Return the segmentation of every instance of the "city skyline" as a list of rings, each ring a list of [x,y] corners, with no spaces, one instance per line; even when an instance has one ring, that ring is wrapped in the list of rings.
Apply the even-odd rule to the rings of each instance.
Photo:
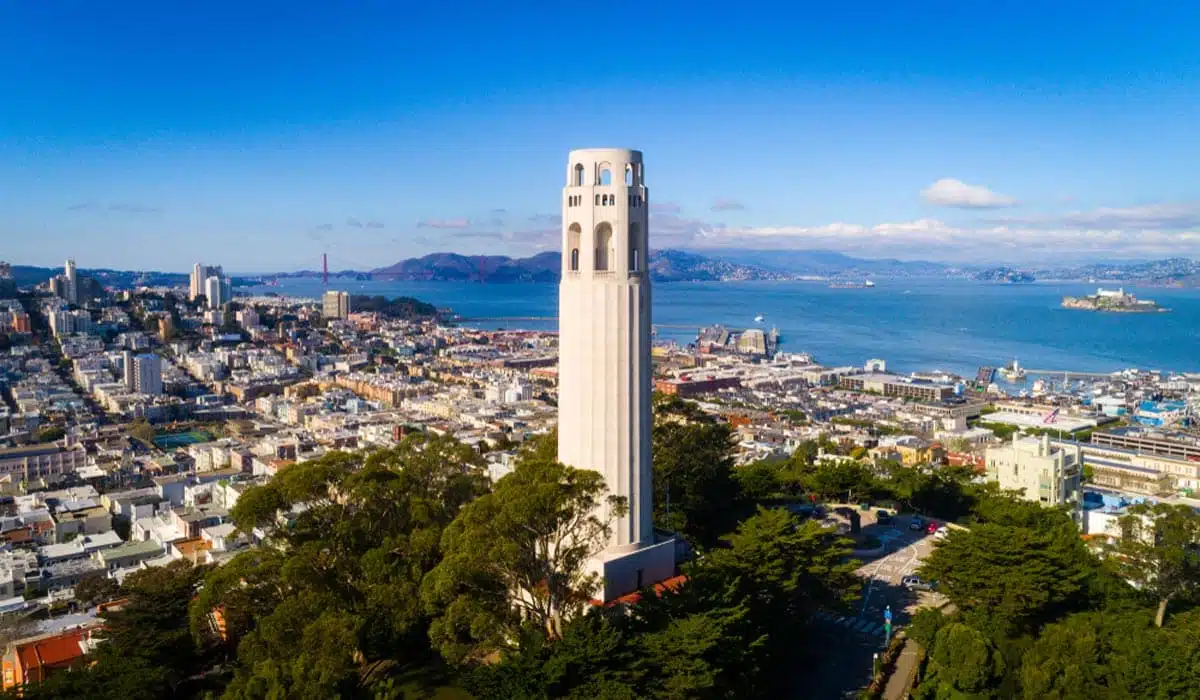
[[[329,14],[301,6],[279,16],[261,8],[230,22],[227,3],[183,13],[131,2],[114,8],[13,6],[0,10],[0,56],[21,69],[0,78],[13,109],[0,116],[0,224],[12,262],[58,267],[68,254],[89,267],[189,270],[195,261],[222,256],[233,273],[312,268],[326,251],[334,268],[369,269],[433,251],[527,255],[556,248],[559,234],[555,179],[562,152],[580,145],[637,147],[654,153],[656,193],[649,226],[658,248],[834,249],[861,257],[1012,262],[1200,256],[1200,204],[1182,174],[1200,153],[1193,136],[1200,48],[1183,42],[1198,10],[1157,8],[1127,17],[1109,8],[1071,4],[994,16],[962,9],[917,15],[893,7],[792,9],[727,16],[698,6],[641,8],[644,44],[563,42],[592,8],[478,10],[453,16],[436,8]]]

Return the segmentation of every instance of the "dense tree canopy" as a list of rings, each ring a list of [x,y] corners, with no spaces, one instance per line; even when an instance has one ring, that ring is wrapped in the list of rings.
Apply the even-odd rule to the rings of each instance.
[[[192,610],[192,628],[201,636],[211,633],[210,614],[218,610],[226,623],[228,642],[236,647],[236,675],[226,694],[230,697],[327,697],[357,693],[360,669],[383,658],[405,663],[428,658],[428,618],[420,599],[421,579],[440,562],[442,533],[463,506],[486,491],[486,480],[477,454],[449,438],[414,435],[392,449],[365,454],[332,453],[319,459],[291,466],[266,485],[245,492],[231,514],[243,532],[261,528],[270,532],[268,546],[245,552],[210,575]]]
[[[504,652],[501,663],[481,666],[469,675],[464,684],[484,698],[731,698],[790,696],[797,677],[797,647],[807,632],[808,614],[818,606],[837,606],[853,598],[857,585],[845,540],[811,522],[803,523],[783,510],[760,510],[727,538],[727,546],[714,549],[687,569],[687,583],[660,596],[645,596],[627,611],[598,608],[565,624],[561,638],[555,642],[540,634]]]
[[[940,590],[970,619],[1006,632],[1033,631],[1075,605],[1085,594],[1085,579],[1094,572],[1091,556],[1077,536],[1066,532],[984,523],[972,527],[969,531],[952,533],[924,562],[920,571],[921,577],[937,582]]]
[[[1122,574],[1148,594],[1153,596],[1158,606],[1155,622],[1162,627],[1170,600],[1193,601],[1200,592],[1200,513],[1188,506],[1164,504],[1139,504],[1130,508],[1128,513],[1120,519],[1123,535],[1114,549]]]
[[[736,522],[739,498],[738,483],[733,476],[733,444],[730,428],[725,424],[709,422],[684,422],[667,420],[658,422],[653,429],[654,502],[656,522],[660,527],[677,533],[702,546],[712,546],[719,536],[730,530]]]
[[[577,615],[596,593],[600,581],[587,568],[588,560],[606,547],[611,536],[611,519],[624,514],[629,506],[621,498],[608,494],[602,475],[565,466],[553,459],[553,440],[546,440],[524,452],[513,472],[498,481],[493,491],[465,506],[441,539],[445,556],[424,581],[424,599],[435,616],[431,633],[442,654],[454,662],[483,656],[521,641],[523,628],[532,627],[551,639],[560,638],[566,619]]]

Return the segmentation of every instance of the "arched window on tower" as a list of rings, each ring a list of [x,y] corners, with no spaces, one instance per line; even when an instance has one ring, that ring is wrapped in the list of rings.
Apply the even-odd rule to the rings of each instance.
[[[572,183],[573,186],[582,186],[584,183],[584,166],[581,164],[575,164]]]
[[[597,194],[595,196],[595,205],[598,206],[601,204],[601,195]]]
[[[607,164],[602,164],[599,173],[598,180],[598,184],[602,186],[608,186],[612,184],[612,174],[611,170]]]
[[[606,271],[610,270],[610,262],[612,255],[612,245],[613,233],[611,225],[607,222],[602,222],[596,226],[595,232],[594,270],[599,271]]]
[[[580,224],[576,223],[572,223],[568,228],[567,243],[567,247],[569,251],[569,271],[578,272],[580,268],[579,262],[582,231]]]
[[[641,240],[640,227],[638,223],[630,223],[629,230],[629,273],[636,273],[641,271],[641,258],[640,246]]]
[[[627,164],[625,170],[625,186],[632,186],[634,183],[634,173],[632,164]]]

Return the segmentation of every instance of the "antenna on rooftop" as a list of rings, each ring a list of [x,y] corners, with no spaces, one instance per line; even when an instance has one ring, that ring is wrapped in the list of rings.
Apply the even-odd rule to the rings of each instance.
[[[323,268],[323,272],[322,277],[323,285],[326,289],[328,286],[328,272],[327,253],[322,253]]]

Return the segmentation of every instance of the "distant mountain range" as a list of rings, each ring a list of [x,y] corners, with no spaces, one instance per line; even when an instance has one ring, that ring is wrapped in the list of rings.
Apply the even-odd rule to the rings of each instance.
[[[1067,266],[956,266],[934,262],[858,258],[832,251],[808,250],[666,250],[650,252],[648,266],[654,281],[738,281],[818,278],[859,281],[869,278],[928,277],[970,279],[1002,283],[1025,282],[1047,279],[1178,286],[1200,286],[1200,261],[1183,258]],[[521,259],[498,255],[469,256],[452,253],[436,253],[368,271],[344,270],[330,273],[330,277],[414,281],[482,281],[492,283],[556,282],[562,265],[559,252],[548,252]],[[188,284],[187,273],[79,269],[102,285],[119,289],[140,286],[178,286]],[[62,269],[15,265],[11,269],[16,285],[26,287],[44,282]],[[321,271],[303,271],[232,278],[235,286],[253,285],[268,279],[320,277]]]
[[[412,281],[480,281],[501,283],[512,282],[554,282],[559,279],[561,267],[561,253],[548,251],[528,258],[510,258],[506,256],[466,256],[449,253],[440,253],[404,260],[393,265],[371,271],[371,278]],[[653,281],[720,281],[782,279],[792,279],[794,275],[753,265],[738,263],[677,250],[664,250],[650,252],[648,267]]]
[[[927,277],[962,273],[961,269],[940,263],[920,261],[903,261],[892,259],[865,259],[853,257],[839,252],[819,250],[778,250],[722,249],[718,252],[710,251],[688,251],[698,255],[717,256],[723,260],[793,275],[824,277],[862,277],[867,276],[890,277]]]

